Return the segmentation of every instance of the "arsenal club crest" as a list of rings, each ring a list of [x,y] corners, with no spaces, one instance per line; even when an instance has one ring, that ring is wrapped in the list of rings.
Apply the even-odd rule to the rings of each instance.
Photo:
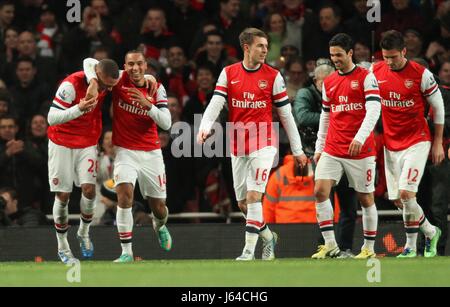
[[[266,88],[267,88],[268,84],[269,83],[265,80],[259,80],[258,83],[259,88],[263,90]]]
[[[52,182],[56,187],[59,183],[59,179],[57,178],[53,178],[52,181]]]
[[[413,80],[409,79],[406,79],[404,83],[406,88],[410,89],[413,85],[414,84]]]
[[[359,84],[358,80],[352,80],[351,83],[351,87],[353,90],[357,90],[359,88]]]

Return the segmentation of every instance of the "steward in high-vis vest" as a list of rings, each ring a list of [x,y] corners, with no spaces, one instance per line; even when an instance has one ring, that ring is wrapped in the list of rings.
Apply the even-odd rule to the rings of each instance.
[[[270,177],[267,185],[266,192],[263,202],[263,212],[266,223],[317,223],[314,193],[314,182],[313,171],[306,167],[302,175],[301,170],[294,160],[292,155],[287,155],[284,160],[284,164],[276,171]],[[335,215],[335,221],[337,221],[339,216],[339,207],[336,202]]]

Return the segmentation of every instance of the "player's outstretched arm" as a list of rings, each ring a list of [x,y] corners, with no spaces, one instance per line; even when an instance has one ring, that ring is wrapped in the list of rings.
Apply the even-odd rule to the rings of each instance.
[[[211,136],[211,129],[214,123],[219,115],[225,104],[226,100],[224,97],[214,94],[211,100],[204,113],[200,124],[199,131],[197,135],[197,144],[203,144],[207,138]]]
[[[323,106],[322,111],[320,116],[319,129],[317,134],[317,138],[315,146],[315,150],[314,161],[317,164],[323,151],[325,146],[325,142],[328,131],[330,120],[330,108],[328,107]]]

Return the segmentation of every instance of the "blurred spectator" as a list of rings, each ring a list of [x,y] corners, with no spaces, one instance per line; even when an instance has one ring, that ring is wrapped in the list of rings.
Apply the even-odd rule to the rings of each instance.
[[[369,9],[369,6],[367,6],[367,0],[353,0],[353,5],[355,10],[353,16],[349,19],[344,22],[344,26],[346,33],[350,35],[354,41],[358,41],[365,46],[370,46],[371,42],[371,34],[375,29],[376,23],[368,21],[367,17],[367,13]]]
[[[299,57],[300,52],[299,51],[295,46],[291,45],[285,45],[281,47],[280,54],[281,56],[275,65],[284,75],[285,66],[287,62],[294,58]]]
[[[450,4],[448,10],[439,17],[440,36],[438,37],[429,44],[426,53],[426,57],[430,63],[430,68],[432,69],[439,66],[446,61],[450,61]]]
[[[113,178],[114,162],[115,157],[115,153],[114,146],[112,142],[112,130],[108,130],[103,133],[100,143],[101,148],[98,160],[99,165],[97,175],[97,182],[102,183],[107,180]]]
[[[12,1],[0,1],[0,42],[4,42],[5,38],[5,32],[8,27],[10,27],[14,19],[15,13],[15,9],[14,2]]]
[[[343,31],[341,24],[342,13],[340,8],[333,4],[326,4],[320,9],[319,16],[320,28],[315,27],[307,32],[305,29],[304,37],[305,43],[303,46],[303,56],[305,60],[314,60],[321,57],[326,58],[329,56],[329,48],[328,44],[331,38],[336,34]]]
[[[2,198],[6,205],[4,211],[9,221],[9,226],[16,226],[33,227],[47,224],[45,215],[39,210],[30,207],[24,208],[19,208],[18,203],[17,193],[15,189],[9,188],[0,188],[0,198]]]
[[[439,72],[439,78],[441,82],[442,85],[450,86],[450,60],[446,61],[442,64],[440,69]]]
[[[276,12],[268,15],[264,23],[264,30],[269,37],[270,44],[270,48],[266,59],[269,65],[275,65],[279,59],[281,55],[281,47],[286,44],[287,33],[286,22],[283,16],[280,13]]]
[[[0,80],[0,89],[7,89],[5,82],[1,79]]]
[[[213,21],[206,21],[198,30],[193,38],[193,39],[190,46],[189,53],[190,57],[194,57],[194,58],[201,52],[205,51],[206,49],[206,33],[213,32],[219,32],[222,36],[222,33],[218,28]],[[223,40],[223,35],[222,37],[222,42]]]
[[[205,65],[209,65],[214,68],[213,73],[215,79],[217,79],[221,72],[224,67],[233,63],[237,61],[236,59],[229,58],[223,44],[223,38],[221,34],[217,31],[212,31],[205,34],[206,38],[205,46],[205,50],[197,54],[196,59],[196,63],[197,67]]]
[[[39,55],[34,34],[29,31],[24,31],[19,34],[18,39],[17,52],[18,50],[17,59],[24,58],[31,58],[34,62],[37,69],[37,73],[36,78],[40,81],[52,86],[55,86],[57,78],[57,65],[56,60],[48,57],[43,57]],[[5,74],[5,82],[9,85],[13,85],[15,78],[17,60],[7,64]]]
[[[269,179],[263,201],[263,212],[265,223],[317,223],[314,192],[314,173],[310,164],[302,170],[294,160],[293,155],[287,155],[282,166],[272,173]],[[335,220],[337,221],[339,215],[338,211],[335,211]]]
[[[182,46],[185,52],[189,52],[189,48],[196,33],[198,27],[199,21],[204,20],[203,12],[193,9],[192,5],[192,1],[188,0],[174,0],[172,9],[168,15],[170,27],[176,35],[178,37],[180,45]]]
[[[62,26],[57,24],[56,19],[56,14],[53,8],[47,4],[43,4],[41,8],[40,22],[37,27],[37,32],[40,36],[40,40],[37,44],[39,51],[39,55],[43,57],[49,57],[59,59],[61,55],[62,43],[65,32],[66,32]]]
[[[262,0],[256,3],[255,13],[254,15],[255,19],[252,23],[254,27],[261,28],[264,26],[264,22],[270,14],[276,13],[281,11],[282,7],[282,5],[281,1],[277,0]]]
[[[111,58],[110,52],[107,48],[103,46],[100,46],[96,48],[92,54],[92,58],[97,59],[95,60],[102,61],[100,60]]]
[[[9,107],[11,103],[11,98],[9,92],[4,88],[0,88],[0,118],[4,116],[5,115],[9,114]]]
[[[47,131],[48,125],[46,117],[40,114],[37,114],[32,117],[30,124],[29,132],[27,137],[27,141],[33,148],[35,156],[35,162],[36,176],[34,186],[36,187],[37,195],[36,201],[40,209],[44,212],[51,212],[52,204],[54,197],[51,196],[48,177],[48,142]]]
[[[376,40],[379,41],[383,34],[385,32],[389,30],[394,29],[400,32],[404,33],[404,31],[410,28],[416,28],[421,29],[424,27],[424,23],[423,19],[418,11],[410,5],[411,0],[391,0],[393,10],[386,13],[381,14],[381,23],[379,23],[376,32]]]
[[[335,70],[331,63],[328,59],[319,59],[317,67],[315,69],[313,80],[313,84],[308,87],[299,90],[295,98],[293,105],[293,114],[300,131],[304,153],[312,157],[315,151],[315,143],[317,139],[317,132],[319,127],[320,115],[322,108],[322,88],[323,80],[329,75],[335,71]]]
[[[190,97],[185,106],[183,110],[183,119],[191,125],[194,125],[194,114],[203,114],[212,97],[214,91],[216,78],[213,74],[213,70],[211,66],[204,65],[198,67],[196,77],[196,81],[198,85],[198,89],[195,94]]]
[[[101,203],[105,206],[105,210],[100,220],[100,225],[106,225],[111,226],[116,225],[117,199],[117,195],[115,191],[114,182],[112,179],[110,179],[103,182],[101,186]],[[141,202],[134,201],[132,207],[132,212],[135,225],[152,225],[152,220],[146,210],[146,208]]]
[[[241,58],[242,54],[238,37],[241,32],[248,26],[249,26],[249,22],[244,19],[240,16],[240,0],[220,0],[220,7],[219,14],[214,16],[213,21],[217,28],[222,31],[223,34],[225,47],[229,56],[234,57]]]
[[[5,30],[4,37],[4,47],[0,52],[0,73],[3,75],[8,64],[10,65],[17,60],[18,54],[17,45],[18,47],[18,37],[19,33],[17,29],[12,27],[10,27]]]
[[[370,50],[368,45],[361,41],[357,41],[354,46],[354,55],[355,63],[367,62],[371,62]]]
[[[409,59],[418,58],[422,58],[426,55],[423,54],[423,38],[419,31],[415,29],[411,28],[408,28],[410,29],[405,30],[404,35],[405,47],[407,51],[406,56]]]
[[[167,65],[167,53],[170,46],[176,42],[175,37],[173,33],[168,30],[166,22],[166,16],[164,10],[160,8],[152,8],[149,9],[145,18],[142,23],[139,42],[143,47],[143,51],[146,58],[150,57],[160,61],[164,67]]]
[[[301,53],[303,49],[303,41],[305,44],[310,44],[310,42],[306,40],[305,36],[304,29],[307,31],[312,28],[317,21],[312,12],[305,7],[304,0],[282,0],[283,8],[281,12],[286,20],[286,29],[287,35],[285,43],[291,45],[295,46]]]
[[[47,114],[50,106],[50,91],[47,84],[41,82],[36,78],[37,74],[37,69],[34,62],[31,58],[23,57],[18,60],[16,70],[16,78],[17,80],[15,84],[11,89],[11,96],[13,97],[13,101],[11,105],[11,111],[18,116],[21,130],[25,128],[25,123],[30,120],[33,115],[38,113]]]
[[[287,81],[286,86],[289,99],[291,103],[294,101],[296,96],[299,89],[303,88],[307,80],[307,77],[305,65],[301,58],[294,58],[288,61],[285,67],[285,73]]]
[[[19,209],[23,209],[26,207],[33,206],[36,199],[36,189],[34,185],[36,174],[40,161],[39,157],[33,147],[29,142],[25,142],[17,138],[18,129],[19,130],[17,121],[13,116],[6,115],[0,119],[0,170],[0,187],[11,187],[17,190],[19,202]]]
[[[178,99],[182,103],[183,107],[188,100],[190,95],[194,94],[197,86],[194,80],[194,74],[192,68],[188,65],[186,57],[182,48],[178,45],[174,45],[169,48],[168,53],[168,66],[166,69],[165,74],[161,75],[162,82],[167,90],[172,92],[176,94]]]
[[[71,73],[79,70],[82,65],[83,59],[88,57],[98,46],[104,46],[114,53],[114,40],[109,35],[106,30],[102,28],[102,20],[100,14],[95,10],[90,7],[86,7],[83,12],[82,21],[80,24],[74,27],[64,36],[63,43],[62,53],[64,56],[60,59],[63,60],[63,65],[65,73]]]
[[[171,115],[171,119],[172,125],[177,122],[181,121],[183,110],[183,109],[177,97],[174,93],[169,92],[167,95],[168,97],[168,105],[169,111]]]

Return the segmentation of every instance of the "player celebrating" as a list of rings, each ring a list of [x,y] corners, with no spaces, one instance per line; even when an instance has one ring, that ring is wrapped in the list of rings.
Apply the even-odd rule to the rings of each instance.
[[[339,33],[330,40],[330,56],[337,70],[324,80],[322,93],[323,103],[315,154],[314,158],[317,164],[315,176],[315,192],[317,217],[320,229],[325,242],[311,258],[318,259],[338,256],[340,251],[336,242],[333,226],[333,210],[329,197],[332,186],[339,182],[344,171],[349,179],[349,186],[355,189],[363,212],[363,221],[364,243],[359,254],[354,258],[363,259],[375,257],[374,245],[377,229],[378,215],[374,200],[375,156],[376,155],[373,129],[380,115],[380,96],[377,82],[373,74],[364,68],[358,67],[352,62],[353,48],[352,39],[347,34]]]
[[[132,239],[133,218],[132,209],[135,180],[138,180],[142,196],[146,198],[153,214],[153,226],[162,248],[168,252],[172,246],[172,239],[166,225],[168,217],[168,209],[165,204],[166,198],[166,182],[165,167],[157,131],[157,126],[165,130],[169,129],[171,125],[171,117],[168,109],[166,92],[162,84],[158,83],[156,93],[150,97],[145,74],[147,67],[145,57],[142,52],[134,50],[126,53],[124,69],[118,84],[113,90],[113,142],[116,147],[116,156],[114,168],[114,177],[118,199],[117,218],[117,225],[122,248],[122,254],[115,262],[133,262]],[[84,65],[87,74],[94,81],[96,77],[92,68],[98,62],[93,59],[86,59]]]
[[[49,147],[48,169],[51,192],[56,192],[53,209],[53,213],[58,243],[58,255],[62,262],[67,263],[75,260],[67,240],[68,220],[68,204],[73,185],[81,186],[82,194],[80,204],[81,213],[80,218],[80,225],[77,235],[83,257],[88,258],[93,256],[94,248],[89,236],[89,227],[92,220],[95,203],[95,188],[97,165],[97,145],[102,129],[101,108],[106,92],[116,85],[119,79],[119,72],[117,64],[111,60],[102,60],[96,68],[97,73],[99,77],[98,88],[89,87],[84,72],[77,72],[64,79],[57,91],[48,115],[49,129],[48,127]],[[95,97],[89,98],[86,92],[97,92]]]
[[[213,97],[204,114],[197,137],[197,142],[202,145],[210,135],[212,126],[227,101],[229,109],[229,121],[234,124],[236,130],[240,130],[239,126],[254,127],[249,131],[243,128],[245,144],[241,144],[235,136],[236,131],[231,132],[231,154],[233,173],[234,187],[239,206],[246,216],[246,242],[242,255],[235,260],[252,260],[259,234],[263,240],[263,260],[271,260],[275,258],[274,250],[277,240],[277,236],[269,230],[263,219],[261,199],[264,192],[276,152],[274,136],[271,130],[272,122],[272,105],[276,106],[282,123],[289,137],[293,154],[302,168],[307,164],[307,159],[303,152],[300,137],[291,110],[284,81],[279,71],[264,63],[269,49],[267,35],[259,29],[247,28],[239,36],[240,44],[244,52],[244,61],[225,67],[220,74]]]
[[[416,244],[419,227],[426,236],[424,257],[434,257],[436,253],[436,246],[441,233],[440,229],[430,224],[425,217],[422,209],[416,201],[416,194],[431,147],[432,163],[439,164],[444,158],[444,152],[442,144],[443,137],[444,109],[443,99],[436,82],[431,72],[422,66],[405,58],[406,50],[403,36],[400,32],[394,30],[386,32],[380,43],[384,61],[373,65],[373,71],[379,83],[382,100],[382,118],[384,130],[386,179],[389,197],[399,208],[403,208],[403,216],[407,239],[404,251],[397,257],[402,258],[416,257]],[[431,146],[431,135],[424,114],[426,99],[433,109],[434,119],[434,136],[433,145]]]

